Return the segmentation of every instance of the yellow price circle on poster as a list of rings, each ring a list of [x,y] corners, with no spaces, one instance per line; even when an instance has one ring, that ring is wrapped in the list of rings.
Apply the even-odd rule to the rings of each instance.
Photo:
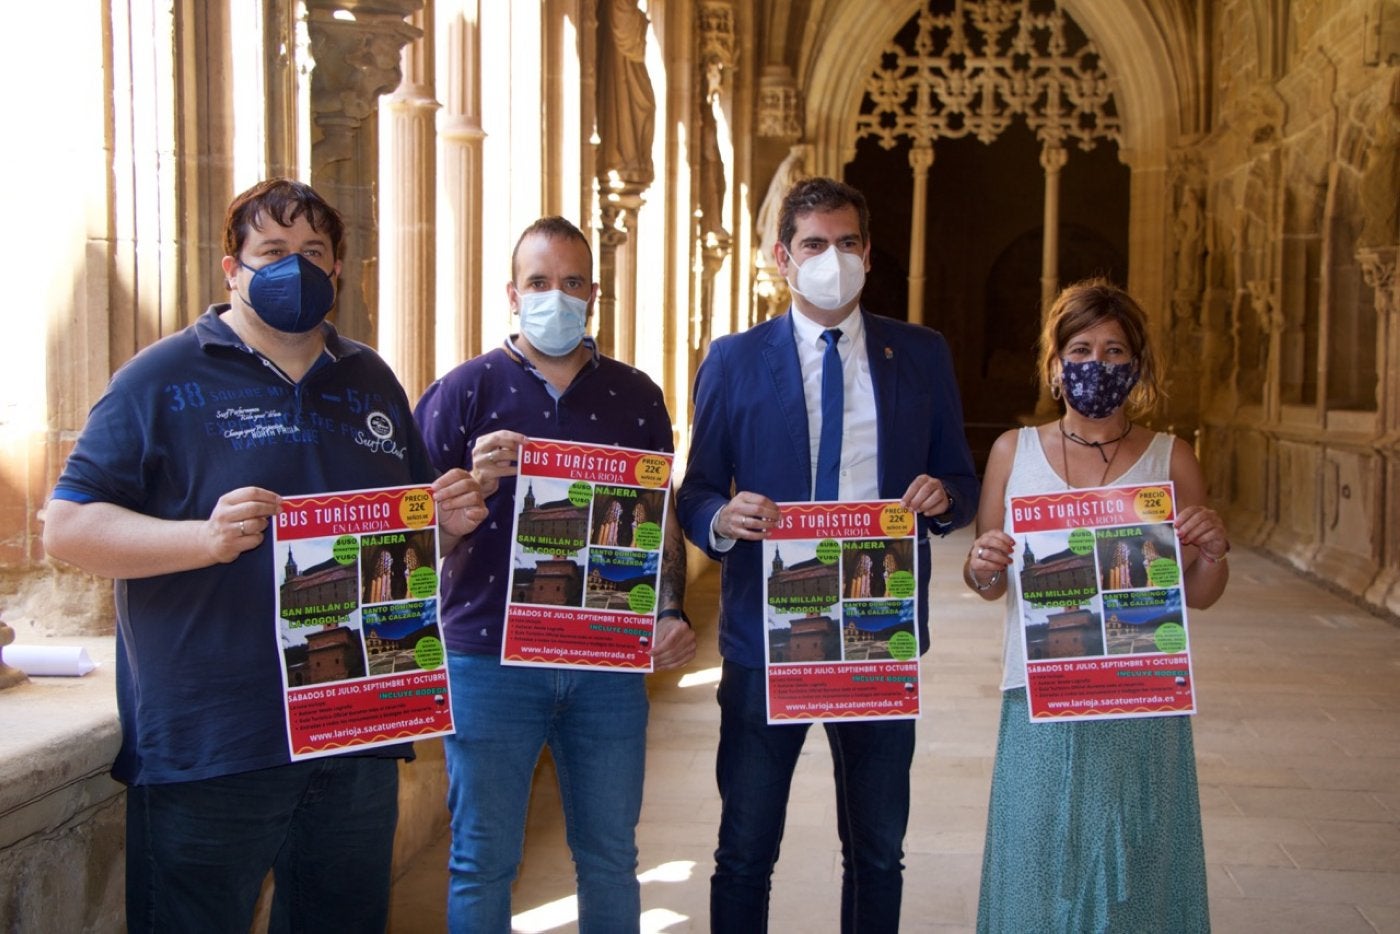
[[[1143,521],[1159,522],[1165,520],[1172,512],[1172,500],[1166,489],[1157,487],[1138,489],[1134,501],[1134,510],[1139,519]]]
[[[666,458],[653,455],[647,455],[640,458],[635,465],[635,476],[638,484],[645,487],[657,488],[665,486],[669,479],[670,465]]]
[[[882,508],[879,518],[879,526],[886,537],[904,537],[910,534],[914,526],[914,513],[899,504],[891,503],[886,505]]]
[[[424,527],[433,522],[434,516],[434,502],[430,493],[425,490],[411,490],[404,493],[400,501],[399,508],[400,519],[406,527],[415,529]]]

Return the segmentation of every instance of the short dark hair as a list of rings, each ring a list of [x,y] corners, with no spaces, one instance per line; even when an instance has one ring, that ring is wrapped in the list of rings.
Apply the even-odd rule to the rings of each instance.
[[[555,215],[540,218],[528,226],[520,235],[512,252],[511,263],[511,277],[513,282],[518,275],[517,256],[521,243],[529,236],[539,234],[549,239],[576,240],[584,245],[589,258],[589,275],[592,276],[592,258],[591,245],[580,229],[564,217]]]
[[[780,210],[778,228],[778,240],[790,251],[792,238],[799,218],[815,212],[828,212],[851,206],[857,210],[862,243],[869,244],[869,210],[863,194],[856,188],[830,178],[822,177],[813,177],[796,182],[784,197]]]
[[[262,181],[236,197],[229,206],[224,225],[224,247],[226,255],[238,258],[252,228],[259,229],[260,218],[266,217],[283,226],[291,226],[299,216],[305,215],[311,227],[330,241],[334,259],[342,258],[344,250],[344,224],[339,212],[307,184],[288,178],[275,178]]]
[[[1052,388],[1056,380],[1058,363],[1067,344],[1074,336],[1105,321],[1116,321],[1123,330],[1138,371],[1138,381],[1127,401],[1127,411],[1130,416],[1151,412],[1163,395],[1157,365],[1149,340],[1146,314],[1139,304],[1123,289],[1105,278],[1092,278],[1069,285],[1060,292],[1049,312],[1040,338],[1041,376]]]

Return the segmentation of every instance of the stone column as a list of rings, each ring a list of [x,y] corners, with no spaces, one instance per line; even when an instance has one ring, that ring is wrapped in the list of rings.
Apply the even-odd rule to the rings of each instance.
[[[635,235],[637,214],[645,202],[635,190],[604,192],[600,212],[601,216],[599,270],[600,293],[597,305],[599,315],[597,339],[600,352],[631,364],[635,359],[636,273],[637,268]]]
[[[1377,393],[1380,434],[1376,445],[1383,460],[1382,493],[1378,504],[1381,572],[1366,591],[1364,599],[1393,613],[1400,613],[1400,512],[1396,509],[1400,501],[1400,366],[1400,329],[1397,325],[1397,310],[1400,306],[1397,271],[1397,247],[1362,248],[1357,255],[1365,284],[1373,290],[1374,309],[1377,315],[1378,381]]]
[[[377,267],[378,245],[375,200],[378,160],[376,133],[378,97],[400,85],[400,50],[420,32],[403,20],[422,6],[422,0],[306,0],[308,29],[314,66],[311,75],[312,185],[341,212],[346,225],[347,253],[343,260],[335,320],[339,329],[349,337],[374,345],[377,337]],[[337,12],[350,12],[352,19],[336,19]]]
[[[1060,173],[1067,161],[1067,150],[1055,143],[1047,143],[1041,150],[1040,161],[1045,173],[1045,183],[1041,288],[1041,314],[1042,326],[1048,319],[1049,312],[1059,290],[1058,273],[1058,240]],[[1036,413],[1039,420],[1054,417],[1060,408],[1050,394],[1049,387],[1041,385]]]
[[[731,256],[733,237],[722,221],[731,174],[719,142],[716,110],[722,110],[724,100],[734,98],[725,76],[733,73],[736,55],[736,36],[732,0],[700,0],[697,10],[700,73],[704,94],[699,103],[698,122],[699,129],[698,152],[699,176],[698,195],[701,265],[700,299],[688,320],[688,333],[675,335],[668,341],[664,356],[666,372],[674,375],[676,368],[675,346],[687,341],[695,354],[684,361],[687,374],[692,372],[707,351],[719,303],[716,296],[724,296],[728,283],[717,278]]]
[[[434,97],[433,27],[430,8],[413,15],[412,24],[421,31],[418,39],[405,46],[402,56],[403,82],[388,99],[393,149],[387,155],[389,171],[384,174],[383,213],[384,251],[388,261],[381,267],[381,283],[387,306],[380,310],[379,333],[383,354],[402,383],[410,400],[415,400],[435,377],[436,142],[434,122],[438,104]]]
[[[907,316],[910,323],[920,324],[924,322],[924,299],[926,276],[928,174],[935,157],[932,141],[922,140],[915,143],[910,150],[909,157],[913,181],[910,240],[909,285]]]
[[[266,161],[269,176],[297,177],[298,163],[298,38],[296,26],[295,0],[263,0],[264,48],[268,50],[263,63],[265,95]]]
[[[451,348],[454,361],[466,360],[481,353],[482,289],[482,237],[483,147],[485,135],[481,125],[480,24],[481,0],[459,0],[440,22],[439,30],[447,61],[443,82],[444,110],[440,113],[438,130],[442,148],[441,189],[447,215],[442,219],[445,237],[439,244],[439,294],[454,323]]]

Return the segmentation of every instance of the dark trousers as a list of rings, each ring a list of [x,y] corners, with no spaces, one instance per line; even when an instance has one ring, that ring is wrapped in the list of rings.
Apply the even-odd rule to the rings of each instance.
[[[752,934],[767,931],[771,876],[779,855],[792,776],[807,732],[807,724],[767,725],[765,672],[725,661],[718,693],[721,710],[721,729],[716,768],[722,811],[715,871],[711,880],[711,930],[717,934]],[[909,810],[909,772],[913,756],[915,732],[913,720],[824,724],[833,761],[837,819],[843,857],[842,934],[896,934],[902,893],[902,848]]]
[[[275,884],[270,932],[382,932],[387,926],[392,850],[397,818],[398,760],[372,757],[328,757],[245,773],[187,782],[129,787],[127,795],[127,923],[129,932],[248,932],[262,883],[271,868]]]

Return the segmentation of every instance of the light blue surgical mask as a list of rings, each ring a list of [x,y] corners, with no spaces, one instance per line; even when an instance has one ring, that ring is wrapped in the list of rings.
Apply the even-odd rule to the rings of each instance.
[[[304,333],[317,327],[329,313],[335,302],[335,290],[333,282],[325,272],[301,254],[294,253],[258,269],[248,266],[240,261],[240,265],[252,272],[245,301],[269,327],[287,333]]]
[[[586,301],[558,290],[543,292],[518,292],[521,334],[540,353],[553,357],[563,357],[578,347],[585,335],[588,306]]]

